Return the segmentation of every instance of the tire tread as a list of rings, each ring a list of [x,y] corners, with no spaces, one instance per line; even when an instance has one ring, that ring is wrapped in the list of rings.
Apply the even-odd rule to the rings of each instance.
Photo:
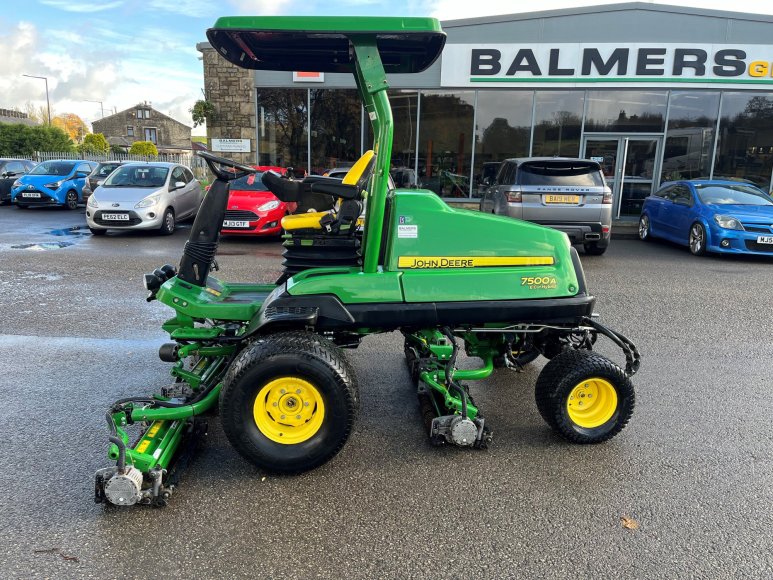
[[[273,471],[290,474],[303,472],[318,466],[333,458],[344,446],[352,432],[359,408],[359,388],[354,370],[341,349],[323,337],[307,331],[289,331],[269,335],[260,338],[240,353],[230,366],[223,380],[224,385],[220,400],[220,416],[225,418],[229,407],[234,404],[233,399],[239,395],[234,385],[238,385],[244,375],[257,365],[276,355],[293,355],[303,359],[315,359],[324,363],[333,373],[337,386],[344,395],[347,407],[345,431],[335,448],[331,448],[323,458],[312,465],[293,468],[267,467]],[[254,446],[232,422],[223,419],[223,428],[231,444],[247,459],[256,464]]]
[[[547,363],[540,374],[535,387],[535,397],[538,411],[547,424],[555,431],[570,442],[583,444],[604,442],[612,438],[626,426],[632,415],[635,405],[635,395],[630,380],[621,368],[605,357],[592,351],[571,349],[562,352]],[[576,383],[582,381],[581,376],[589,377],[596,375],[600,375],[615,379],[615,388],[619,390],[618,381],[629,391],[630,405],[621,410],[622,414],[612,429],[600,436],[592,438],[577,432],[569,426],[562,412],[563,399],[557,400],[566,380]]]

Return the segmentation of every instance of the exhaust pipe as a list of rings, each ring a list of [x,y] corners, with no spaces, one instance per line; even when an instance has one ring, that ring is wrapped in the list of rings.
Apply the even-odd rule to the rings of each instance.
[[[600,240],[601,238],[601,234],[597,233],[586,233],[585,236],[585,240]]]

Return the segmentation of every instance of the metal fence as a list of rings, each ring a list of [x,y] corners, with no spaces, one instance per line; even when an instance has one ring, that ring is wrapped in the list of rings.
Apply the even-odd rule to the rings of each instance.
[[[191,151],[178,153],[161,153],[157,156],[150,156],[111,152],[104,154],[61,152],[46,152],[36,151],[33,155],[28,157],[33,161],[38,162],[63,159],[80,160],[86,160],[98,162],[109,161],[133,161],[146,162],[155,161],[177,163],[189,167],[193,172],[197,179],[204,180],[209,180],[210,176],[205,162],[202,158],[195,155]]]

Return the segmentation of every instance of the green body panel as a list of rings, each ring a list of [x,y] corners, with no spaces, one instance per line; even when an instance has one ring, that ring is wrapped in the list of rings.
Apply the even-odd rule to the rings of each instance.
[[[374,17],[340,16],[229,16],[218,18],[213,28],[228,28],[240,30],[247,30],[251,29],[263,31],[290,31],[302,33],[331,31],[340,32],[362,33],[395,31],[432,32],[443,32],[439,23],[435,18],[419,17]]]
[[[400,272],[380,272],[369,274],[356,270],[353,273],[308,277],[299,280],[295,277],[290,279],[287,286],[288,292],[292,295],[303,295],[334,294],[344,303],[366,303],[403,302],[403,295],[400,283]]]
[[[406,302],[533,299],[575,296],[578,291],[578,282],[571,257],[569,240],[565,234],[553,229],[511,218],[450,207],[432,192],[423,190],[396,190],[392,199],[386,257],[385,271],[403,271],[401,281]],[[398,264],[399,257],[435,257],[440,256],[465,257],[552,257],[554,265],[459,268],[401,269]],[[528,284],[528,278],[555,278],[555,284]],[[399,226],[409,226],[411,237],[401,237]]]
[[[182,281],[176,277],[164,283],[155,295],[159,301],[175,309],[180,314],[195,319],[210,319],[244,321],[249,320],[256,314],[265,298],[275,287],[275,285],[235,283],[224,283],[210,276],[205,287],[198,287]],[[166,325],[169,329],[179,327],[169,320]]]

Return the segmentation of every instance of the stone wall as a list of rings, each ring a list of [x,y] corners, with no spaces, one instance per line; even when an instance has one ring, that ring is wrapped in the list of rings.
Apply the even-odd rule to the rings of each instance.
[[[215,108],[214,118],[207,120],[208,148],[212,150],[212,139],[250,139],[250,153],[222,153],[221,155],[243,163],[254,164],[256,157],[256,144],[255,93],[253,71],[236,67],[218,55],[216,51],[208,45],[200,44],[197,47],[203,56],[204,76],[204,89],[206,98]]]
[[[111,144],[130,146],[134,141],[145,141],[145,128],[155,128],[157,132],[157,146],[159,150],[166,148],[191,150],[191,128],[154,109],[149,104],[141,103],[131,108],[103,118],[92,123],[94,133],[103,133]],[[149,118],[138,118],[137,109],[150,111]],[[133,135],[128,135],[128,127],[133,127]]]

